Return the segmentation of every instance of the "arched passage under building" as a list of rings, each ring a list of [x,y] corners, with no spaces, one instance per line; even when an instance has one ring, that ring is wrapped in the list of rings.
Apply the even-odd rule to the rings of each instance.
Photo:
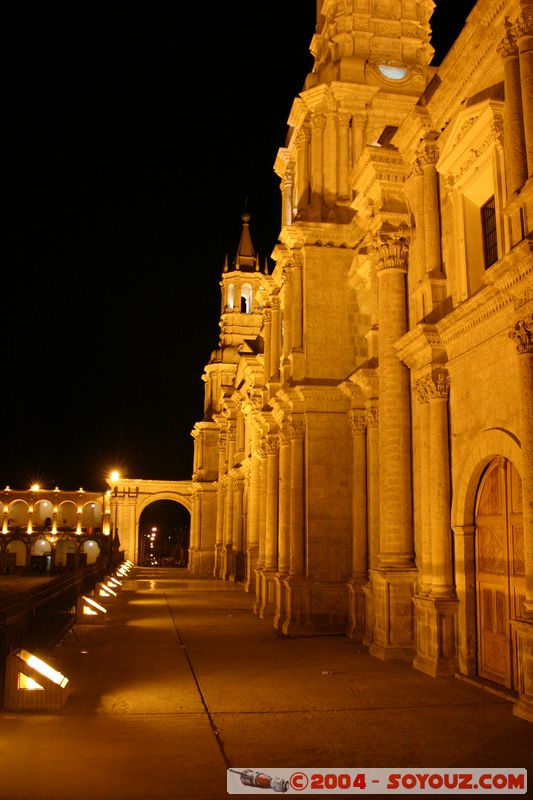
[[[188,554],[190,539],[190,513],[185,506],[174,500],[163,499],[155,500],[147,505],[140,515],[138,528],[139,534],[138,548],[139,556],[138,563],[145,566],[177,566],[186,567],[188,563]]]
[[[114,537],[118,537],[119,547],[124,553],[124,557],[140,565],[145,555],[141,537],[148,520],[155,519],[151,527],[158,527],[157,513],[168,506],[159,504],[168,502],[173,506],[181,507],[182,511],[174,512],[183,516],[182,525],[187,520],[190,530],[190,517],[192,509],[193,487],[192,481],[162,481],[120,478],[114,483],[109,482],[110,529]]]

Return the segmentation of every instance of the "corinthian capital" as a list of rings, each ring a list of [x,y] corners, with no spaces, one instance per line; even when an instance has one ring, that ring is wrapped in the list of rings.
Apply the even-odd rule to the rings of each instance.
[[[446,399],[449,393],[450,381],[449,373],[446,369],[441,368],[433,370],[430,376],[428,376],[428,382],[427,386],[429,399]]]
[[[365,411],[351,411],[349,418],[350,423],[350,427],[352,434],[356,435],[362,435],[366,433],[367,422],[366,413]]]
[[[379,233],[374,242],[372,249],[372,254],[377,262],[379,270],[392,269],[400,269],[406,272],[408,262],[409,242],[408,238],[400,232],[396,233],[390,234]]]
[[[508,21],[506,21],[505,29],[505,33],[497,49],[503,59],[513,56],[517,56],[518,52],[516,37],[516,32]]]
[[[523,319],[519,321],[515,324],[514,330],[509,333],[510,338],[514,340],[516,346],[519,354],[533,354],[533,314],[529,314]]]

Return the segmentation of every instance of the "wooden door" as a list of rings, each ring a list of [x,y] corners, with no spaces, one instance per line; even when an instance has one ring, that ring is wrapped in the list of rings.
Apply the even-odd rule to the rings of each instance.
[[[487,468],[481,480],[476,501],[476,578],[478,675],[511,689],[516,688],[516,644],[511,628],[510,621],[521,616],[521,609],[525,594],[524,557],[521,486],[520,476],[512,464],[504,458],[496,458]]]

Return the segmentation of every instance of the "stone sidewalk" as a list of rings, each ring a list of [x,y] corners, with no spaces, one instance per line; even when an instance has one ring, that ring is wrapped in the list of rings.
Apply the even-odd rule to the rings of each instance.
[[[53,712],[0,711],[0,799],[5,800],[133,800],[197,798],[216,800],[226,799],[226,769],[230,767],[270,770],[281,768],[463,767],[533,768],[533,725],[512,715],[512,705],[502,697],[454,678],[432,679],[401,663],[383,663],[369,656],[365,648],[341,636],[293,639],[282,639],[251,611],[253,598],[233,583],[191,577],[185,570],[136,568],[110,606],[106,625],[76,625],[69,637],[43,656],[69,678],[70,693],[65,707]]]

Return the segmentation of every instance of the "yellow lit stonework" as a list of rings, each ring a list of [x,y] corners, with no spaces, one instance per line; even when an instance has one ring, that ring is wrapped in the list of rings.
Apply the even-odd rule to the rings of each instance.
[[[270,273],[260,267],[246,214],[236,257],[222,267],[220,340],[204,370],[205,398],[203,415],[192,431],[195,446],[191,504],[190,570],[241,583],[254,597],[254,610],[284,636],[338,631],[363,642],[378,659],[403,659],[432,676],[455,673],[488,681],[512,693],[517,714],[533,722],[533,260],[531,251],[533,207],[532,3],[528,0],[479,0],[440,68],[431,66],[431,1],[389,2],[323,0],[311,46],[315,63],[289,113],[289,136],[274,161],[281,188],[281,227]]]

